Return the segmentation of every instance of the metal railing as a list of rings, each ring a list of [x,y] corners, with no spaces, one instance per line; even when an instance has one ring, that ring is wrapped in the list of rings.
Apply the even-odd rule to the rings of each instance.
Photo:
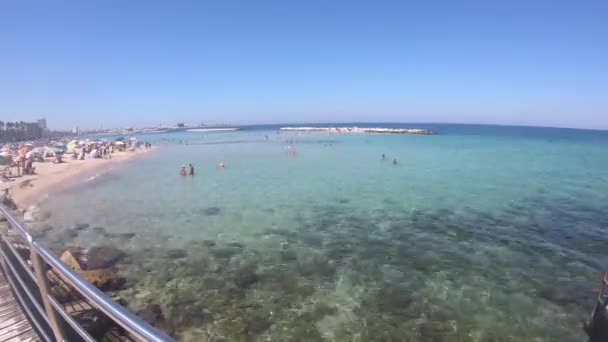
[[[18,222],[7,208],[0,204],[0,213],[6,218],[9,228],[18,234],[0,234],[0,260],[7,279],[21,306],[41,338],[46,341],[73,341],[77,340],[92,341],[98,340],[91,332],[96,322],[104,319],[108,326],[109,336],[104,335],[104,340],[159,341],[173,341],[170,337],[141,319],[113,300],[82,277],[41,244],[33,239],[31,234]],[[80,299],[77,304],[65,303],[56,294],[69,292],[71,300],[75,296]],[[81,323],[74,313],[89,317],[88,327]],[[93,316],[99,320],[90,319]]]

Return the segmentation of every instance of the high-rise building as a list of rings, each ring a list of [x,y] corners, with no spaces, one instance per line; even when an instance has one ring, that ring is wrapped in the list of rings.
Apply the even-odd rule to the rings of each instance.
[[[34,122],[36,123],[25,123],[26,138],[29,139],[37,139],[42,138],[43,134],[43,130],[40,126],[38,122]]]
[[[47,128],[47,123],[45,118],[43,118],[38,120],[37,119],[37,123],[40,128],[44,130],[48,129]]]

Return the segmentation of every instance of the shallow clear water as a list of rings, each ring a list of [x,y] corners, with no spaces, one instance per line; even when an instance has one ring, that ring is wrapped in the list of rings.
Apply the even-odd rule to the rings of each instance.
[[[579,322],[587,317],[592,308],[599,279],[606,266],[608,187],[608,132],[535,128],[435,125],[437,136],[383,135],[330,135],[322,133],[277,133],[269,127],[229,133],[179,133],[147,135],[160,149],[83,185],[64,190],[44,206],[53,214],[48,221],[55,229],[44,238],[54,247],[67,244],[59,233],[81,222],[105,228],[108,233],[136,233],[133,239],[105,237],[94,229],[86,230],[67,243],[81,246],[114,245],[130,253],[129,260],[118,266],[129,281],[129,287],[121,292],[134,310],[149,302],[160,303],[184,341],[222,336],[231,340],[243,340],[434,341],[585,341]],[[193,162],[197,173],[195,177],[179,177],[179,166]],[[286,145],[297,148],[297,157],[286,156]],[[168,252],[183,249],[188,255],[184,259]],[[228,166],[223,170],[215,168],[220,161]]]

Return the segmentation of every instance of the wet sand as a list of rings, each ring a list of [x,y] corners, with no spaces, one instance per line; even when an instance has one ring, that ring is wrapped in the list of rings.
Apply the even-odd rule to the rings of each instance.
[[[0,183],[0,189],[3,190],[9,187],[12,198],[20,209],[24,209],[48,199],[56,188],[74,183],[85,181],[88,177],[105,172],[120,163],[131,160],[148,152],[152,152],[142,148],[134,151],[116,152],[112,154],[112,159],[94,158],[82,160],[72,160],[70,156],[66,155],[64,159],[64,163],[59,164],[55,164],[51,162],[38,163],[34,163],[36,174],[15,177],[15,181]],[[16,168],[12,168],[13,174],[16,174]]]

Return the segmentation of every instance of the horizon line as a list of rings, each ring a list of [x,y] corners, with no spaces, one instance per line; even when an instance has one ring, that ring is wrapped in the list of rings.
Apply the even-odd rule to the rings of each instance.
[[[338,121],[334,122],[318,122],[298,121],[289,123],[283,122],[261,123],[253,123],[241,124],[237,123],[231,124],[225,124],[217,123],[205,125],[206,126],[215,126],[220,125],[230,127],[241,127],[264,126],[283,126],[306,125],[347,125],[370,124],[405,124],[422,125],[426,124],[433,125],[451,125],[474,126],[487,126],[510,127],[533,128],[563,129],[576,130],[593,131],[608,132],[608,128],[592,128],[572,127],[562,126],[540,125],[509,124],[503,123],[465,123],[459,122],[419,121],[364,121],[342,122]],[[106,128],[109,130],[115,130],[122,129],[123,127],[138,128],[138,127],[145,128],[143,127],[149,128],[163,125],[172,126],[167,124],[158,124],[153,126],[138,126],[134,125],[115,128]],[[95,130],[96,128],[89,129],[87,128],[82,128],[83,131]]]

